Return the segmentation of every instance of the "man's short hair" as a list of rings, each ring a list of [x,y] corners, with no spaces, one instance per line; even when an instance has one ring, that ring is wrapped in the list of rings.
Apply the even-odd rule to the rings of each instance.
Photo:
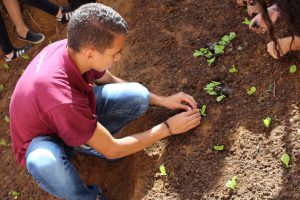
[[[80,7],[75,11],[70,20],[68,26],[67,35],[68,33],[68,47],[69,47],[78,52],[83,48],[87,47],[96,49],[100,52],[102,52],[106,49],[112,46],[114,39],[117,34],[126,35],[128,34],[128,28],[127,24],[120,14],[111,8],[102,4],[98,3],[89,3]]]

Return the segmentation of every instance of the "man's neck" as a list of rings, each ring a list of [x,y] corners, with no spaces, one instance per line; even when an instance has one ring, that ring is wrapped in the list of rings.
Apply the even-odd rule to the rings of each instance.
[[[82,74],[83,74],[89,70],[87,66],[85,66],[84,61],[83,63],[81,59],[78,59],[82,56],[79,55],[79,53],[72,49],[68,47],[67,48],[68,55],[73,62],[80,72]]]

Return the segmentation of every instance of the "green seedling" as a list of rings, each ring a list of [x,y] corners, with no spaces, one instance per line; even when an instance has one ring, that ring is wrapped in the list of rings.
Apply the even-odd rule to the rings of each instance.
[[[208,51],[209,52],[207,48],[200,48],[200,50],[195,50],[195,51],[193,55],[194,57],[205,56],[207,53],[208,55]]]
[[[220,102],[225,98],[227,97],[225,95],[221,95],[216,98],[217,102]]]
[[[209,59],[208,58],[207,62],[209,66],[215,62],[216,58],[217,57],[213,57]]]
[[[1,93],[4,89],[4,88],[3,84],[0,84],[0,91]]]
[[[265,117],[267,118],[263,119],[264,126],[267,128],[269,128],[271,123],[271,118],[269,117]]]
[[[251,88],[247,90],[247,94],[250,95],[254,94],[256,91],[256,87],[251,87]]]
[[[281,157],[281,161],[283,162],[286,168],[289,168],[290,167],[289,162],[290,162],[290,158],[288,154],[286,153],[284,153]]]
[[[218,44],[214,45],[214,50],[215,54],[224,54],[224,50],[225,46],[224,44]]]
[[[204,117],[205,115],[206,117],[206,105],[202,105],[201,109],[200,110],[200,115]]]
[[[237,73],[238,71],[235,65],[233,65],[229,68],[229,72],[232,73]]]
[[[211,96],[219,96],[216,98],[217,102],[223,101],[222,100],[227,97],[223,94],[218,93],[216,87],[222,84],[219,82],[212,81],[212,82],[206,85],[204,89],[208,95],[209,94]]]
[[[6,63],[3,64],[4,69],[8,70],[9,69],[9,65]]]
[[[5,119],[4,117],[6,123],[10,123],[10,119],[9,116],[5,115]]]
[[[8,146],[7,142],[3,139],[0,140],[0,145],[7,146]]]
[[[230,32],[229,35],[226,35],[222,37],[220,42],[218,43],[222,42],[222,44],[229,45],[227,44],[231,43],[232,40],[236,38],[236,33],[234,32]]]
[[[236,33],[232,32],[230,32],[229,35],[226,35],[221,38],[221,40],[217,42],[212,44],[210,43],[208,48],[200,48],[199,50],[195,50],[193,54],[194,57],[197,57],[202,56],[206,58],[207,58],[207,62],[209,66],[215,62],[216,61],[216,57],[221,54],[224,54],[224,50],[226,46],[227,45],[236,37]]]
[[[13,199],[18,199],[18,198],[20,195],[20,193],[16,191],[12,191],[11,194],[13,197]]]
[[[249,25],[247,26],[252,25],[251,21],[246,17],[242,23],[242,24]]]
[[[220,85],[222,83],[213,81],[211,83],[207,84],[205,88],[203,89],[206,90],[207,94],[211,95],[212,96],[216,96],[217,94],[216,90],[215,92],[214,89],[215,87]]]
[[[234,176],[229,180],[228,181],[226,184],[226,188],[227,187],[234,191],[236,190],[237,183],[236,180],[236,176]]]
[[[161,164],[159,168],[161,173],[161,175],[166,176],[167,176],[166,168],[165,168],[164,164]]]
[[[214,150],[218,151],[222,151],[224,149],[224,145],[216,145],[212,148],[214,148]]]
[[[297,66],[295,65],[291,65],[289,69],[289,73],[295,73],[297,70]]]
[[[25,54],[23,54],[22,57],[24,60],[30,60],[30,59],[29,55]]]

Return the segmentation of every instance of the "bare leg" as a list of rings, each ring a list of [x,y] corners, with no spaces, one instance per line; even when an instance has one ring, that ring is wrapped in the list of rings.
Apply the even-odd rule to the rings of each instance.
[[[279,50],[280,54],[280,57],[283,56],[290,51],[296,51],[300,50],[300,37],[296,36],[295,35],[294,40],[291,46],[292,38],[292,36],[289,37],[287,37],[278,39],[278,45],[280,46]],[[267,50],[273,58],[278,59],[278,57],[276,53],[275,47],[275,43],[272,41],[267,44]]]
[[[20,36],[25,37],[29,29],[28,30],[27,26],[26,26],[21,13],[19,4],[17,0],[3,0],[3,2],[12,20],[16,27],[16,30]]]

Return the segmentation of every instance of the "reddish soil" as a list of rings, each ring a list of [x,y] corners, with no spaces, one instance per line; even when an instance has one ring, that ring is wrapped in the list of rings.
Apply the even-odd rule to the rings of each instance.
[[[140,82],[152,91],[162,95],[168,95],[181,91],[191,94],[202,104],[207,104],[207,115],[200,126],[186,134],[170,137],[156,143],[144,151],[127,157],[116,163],[111,163],[94,157],[77,155],[73,163],[87,182],[99,185],[109,199],[225,199],[300,199],[300,102],[300,70],[293,74],[288,73],[289,66],[294,63],[300,68],[299,53],[292,53],[279,60],[272,59],[266,51],[266,44],[271,39],[266,35],[258,35],[250,31],[242,23],[247,11],[237,8],[233,0],[218,1],[214,0],[193,1],[189,0],[168,0],[156,1],[120,0],[114,1],[106,0],[101,2],[118,10],[129,23],[130,33],[122,62],[113,69],[113,73],[126,80]],[[57,199],[40,190],[26,170],[17,166],[10,146],[0,145],[0,176],[2,180],[0,186],[0,199],[12,199],[11,190],[19,191],[21,200],[32,200]],[[10,96],[19,77],[29,62],[21,59],[9,63],[9,70],[3,69],[4,60],[0,61],[0,84],[4,84],[4,91],[0,93],[0,138],[10,143],[9,124],[4,121],[4,116],[8,114]],[[24,16],[29,25],[35,30],[40,30],[48,37],[44,44],[35,46],[29,53],[32,58],[49,42],[64,38],[66,34],[66,27],[56,23],[54,18],[34,9],[24,7]],[[223,35],[233,31],[237,33],[237,37],[233,42],[228,54],[220,56],[215,66],[209,67],[204,58],[194,58],[192,53],[209,42],[217,42]],[[161,122],[176,113],[162,108],[150,107],[149,111],[142,117],[124,129],[120,134],[130,134],[145,130]],[[229,97],[220,103],[216,102],[215,98],[205,94],[203,87],[211,81],[217,79],[223,81],[231,90]],[[237,192],[231,192],[224,184],[233,176],[237,176]],[[5,14],[8,27],[14,45],[19,46],[24,44],[16,39],[9,17]],[[280,161],[280,156],[286,152],[291,156],[291,167],[287,170]],[[269,115],[272,119],[271,128],[265,128],[262,120]],[[166,167],[168,176],[160,176],[159,167],[163,162]],[[254,85],[258,90],[251,97],[245,90]],[[219,152],[212,150],[215,144],[224,144],[225,149]],[[238,73],[230,74],[227,69],[234,64],[238,67]],[[67,1],[56,1],[62,6]]]

